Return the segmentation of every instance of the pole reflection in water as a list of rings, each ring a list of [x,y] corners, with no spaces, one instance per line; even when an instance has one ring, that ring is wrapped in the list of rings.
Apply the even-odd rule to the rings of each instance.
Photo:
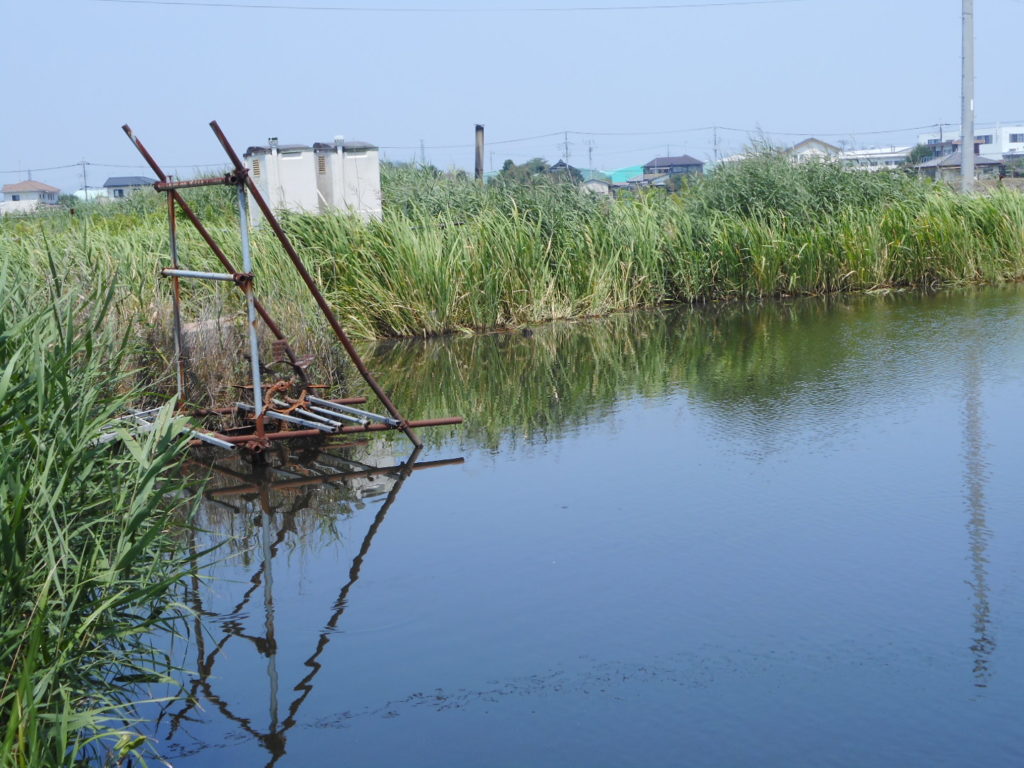
[[[996,643],[990,635],[990,608],[986,549],[991,535],[987,525],[985,499],[986,464],[983,454],[983,446],[980,361],[976,346],[972,344],[967,353],[965,376],[964,434],[964,476],[966,499],[969,515],[967,526],[971,564],[971,587],[973,594],[973,637],[971,648],[974,658],[973,673],[976,687],[986,688],[990,677],[989,662]]]
[[[196,674],[183,706],[160,717],[170,723],[164,740],[171,743],[203,707],[203,700],[214,705],[221,714],[259,742],[269,755],[267,766],[274,766],[286,752],[288,731],[296,724],[299,711],[314,687],[314,680],[323,667],[321,658],[345,610],[349,592],[357,580],[373,540],[408,477],[416,470],[462,463],[464,458],[417,462],[423,448],[416,448],[403,462],[388,466],[376,466],[343,455],[344,451],[368,444],[362,442],[292,453],[295,449],[280,445],[267,460],[246,473],[224,462],[202,467],[232,484],[206,491],[205,498],[237,515],[258,514],[260,562],[240,600],[226,613],[206,610],[198,576],[193,577],[188,598],[195,617],[193,627],[196,655]],[[295,695],[287,705],[284,720],[280,719],[281,708],[275,616],[273,563],[288,534],[297,534],[296,513],[309,507],[312,490],[325,486],[351,490],[355,483],[373,483],[376,479],[391,487],[369,527],[309,656],[302,664],[310,670],[291,688]],[[214,666],[219,656],[232,638],[248,641],[266,661],[268,719],[266,729],[261,731],[250,717],[241,716],[215,689]],[[258,590],[263,590],[263,635],[246,633],[243,613]],[[272,492],[294,495],[287,509],[273,505]],[[193,557],[198,553],[197,532],[192,530],[189,545]],[[214,625],[219,626],[221,635],[211,649],[208,642],[215,636]],[[276,516],[280,515],[280,525],[274,530]]]

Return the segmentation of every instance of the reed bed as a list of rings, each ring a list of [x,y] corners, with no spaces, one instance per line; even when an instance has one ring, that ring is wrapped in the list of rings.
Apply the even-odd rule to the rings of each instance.
[[[115,765],[148,752],[146,740],[135,728],[135,704],[146,697],[145,684],[168,678],[167,661],[150,646],[148,634],[158,628],[171,629],[177,615],[176,584],[189,567],[189,560],[175,553],[170,539],[183,443],[178,427],[166,410],[148,435],[98,442],[104,428],[136,396],[124,371],[129,350],[125,337],[115,335],[106,318],[113,292],[97,290],[80,297],[68,288],[77,278],[53,268],[43,291],[31,289],[8,258],[0,258],[0,521],[0,767]]]
[[[477,184],[465,178],[418,167],[383,167],[384,218],[369,223],[344,215],[285,215],[284,224],[351,334],[366,339],[523,327],[551,320],[603,315],[622,310],[679,303],[817,294],[896,287],[1018,280],[1024,273],[1024,196],[1008,189],[970,198],[899,172],[863,173],[824,163],[795,164],[769,153],[718,169],[671,195],[656,191],[603,200],[559,182]],[[167,356],[170,318],[168,292],[154,277],[167,252],[165,212],[155,195],[130,201],[130,207],[97,206],[75,214],[0,221],[0,251],[22,265],[24,280],[44,283],[51,259],[77,275],[83,290],[100,275],[116,282],[115,319],[152,339]],[[254,236],[258,293],[304,352],[327,358],[330,341],[311,301],[266,226]],[[218,285],[188,283],[185,305],[201,308],[188,322],[229,330],[241,302]],[[228,197],[209,194],[199,204],[231,257],[238,259],[236,211]],[[190,227],[180,226],[183,262],[196,269],[220,268]],[[196,387],[212,390],[223,371]],[[216,350],[205,357],[224,361],[226,355]]]
[[[598,199],[557,182],[516,188],[500,184],[478,187],[470,182],[402,169],[385,183],[385,219],[365,224],[343,216],[287,216],[288,231],[319,264],[325,287],[337,305],[351,309],[353,325],[361,336],[389,337],[526,326],[549,320],[602,315],[627,309],[679,303],[803,295],[897,287],[1015,280],[1024,275],[1024,195],[1000,189],[987,196],[961,197],[940,186],[898,173],[865,174],[818,162],[795,167],[783,158],[767,155],[722,169],[670,196],[655,191],[613,201]]]

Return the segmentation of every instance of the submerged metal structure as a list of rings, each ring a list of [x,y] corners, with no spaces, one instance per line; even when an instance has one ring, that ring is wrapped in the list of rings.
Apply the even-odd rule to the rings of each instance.
[[[460,416],[411,422],[405,418],[373,377],[292,243],[216,121],[209,124],[234,170],[223,176],[180,181],[169,178],[128,125],[121,127],[158,178],[154,188],[167,196],[171,266],[159,272],[172,283],[173,330],[177,393],[180,406],[185,402],[185,355],[181,316],[181,279],[191,279],[230,282],[245,295],[251,381],[241,389],[251,391],[251,402],[238,401],[231,407],[190,411],[189,415],[209,420],[235,414],[243,417],[244,426],[225,429],[202,428],[192,430],[195,445],[206,444],[231,451],[241,447],[255,454],[262,453],[274,440],[307,438],[330,434],[401,430],[417,449],[423,446],[416,428],[462,423]],[[366,397],[328,398],[313,394],[323,388],[310,383],[306,369],[308,362],[298,358],[281,329],[255,295],[247,192],[251,196],[361,377],[381,402],[386,415],[354,407],[366,403]],[[231,261],[182,195],[182,190],[213,185],[233,186],[237,191],[242,263],[240,271]],[[225,272],[203,272],[181,268],[178,249],[177,211],[191,223],[224,268]],[[294,378],[264,382],[256,322],[262,321],[274,338],[275,361],[292,367]],[[127,418],[144,430],[155,416],[155,411],[135,411]]]

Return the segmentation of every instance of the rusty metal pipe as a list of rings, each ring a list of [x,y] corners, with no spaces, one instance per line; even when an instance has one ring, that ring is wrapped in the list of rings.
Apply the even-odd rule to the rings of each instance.
[[[449,417],[443,418],[404,422],[405,426],[412,428],[417,428],[437,426],[454,425],[461,424],[463,421],[462,417]],[[363,426],[344,426],[338,429],[338,433],[354,433],[378,431],[386,431],[398,428],[390,425],[379,423],[373,423]]]
[[[247,170],[216,121],[211,121],[210,126],[234,166],[236,173],[250,193],[272,229],[333,330],[359,372],[391,415],[402,424],[401,428],[413,443],[415,447],[422,447],[422,442],[418,437],[412,427],[412,423],[406,421],[397,408],[377,382],[363,361],[338,320],[333,310],[319,289],[303,262],[267,203],[250,177]]]
[[[266,433],[262,438],[268,440],[293,439],[320,437],[325,433],[315,429],[272,432]],[[460,417],[443,418],[406,422],[410,428],[418,428],[461,424],[464,420]],[[342,427],[335,434],[346,433],[344,434],[380,431],[387,431],[395,428],[382,424],[370,424],[364,427],[355,425]],[[255,434],[237,435],[226,435],[218,433],[211,433],[216,437],[230,443],[244,444],[257,438]],[[197,440],[190,445],[198,445]]]
[[[195,188],[218,185],[236,185],[238,181],[229,174],[222,177],[215,177],[175,181],[171,180],[165,181],[159,181],[152,185],[156,191],[167,192],[179,189]]]
[[[173,189],[168,192],[174,199],[181,211],[195,228],[205,242],[228,272],[234,274],[238,272],[202,222],[178,191]],[[309,383],[304,370],[298,365],[298,359],[280,328],[259,301],[253,296],[254,307],[261,318],[276,339],[284,343],[284,350],[292,366],[304,384]],[[122,129],[161,182],[167,182],[169,178],[128,125],[124,124]]]

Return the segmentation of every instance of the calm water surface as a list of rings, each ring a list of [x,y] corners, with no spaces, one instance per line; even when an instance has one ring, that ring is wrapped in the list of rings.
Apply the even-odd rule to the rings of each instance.
[[[1020,766],[1024,760],[1024,475],[1024,288],[1011,287],[948,294],[869,296],[628,316],[512,334],[394,345],[379,350],[372,364],[410,416],[464,415],[466,427],[430,433],[427,450],[410,458],[404,442],[377,442],[279,458],[260,475],[225,461],[210,482],[194,546],[201,549],[230,537],[189,597],[200,615],[174,649],[183,665],[202,671],[191,687],[196,702],[168,707],[155,735],[174,766],[814,766]]]

